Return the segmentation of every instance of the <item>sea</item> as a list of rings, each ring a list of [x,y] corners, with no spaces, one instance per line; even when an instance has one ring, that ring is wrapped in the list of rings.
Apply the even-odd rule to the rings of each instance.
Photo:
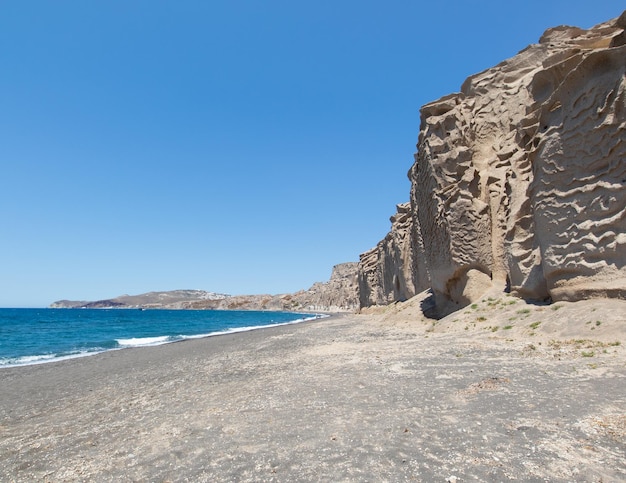
[[[137,347],[154,346],[183,340],[251,330],[273,326],[305,322],[324,316],[317,314],[294,313],[290,312],[202,310],[76,309],[45,309],[0,309],[0,369],[15,366],[37,364],[71,358],[82,357],[106,351]]]

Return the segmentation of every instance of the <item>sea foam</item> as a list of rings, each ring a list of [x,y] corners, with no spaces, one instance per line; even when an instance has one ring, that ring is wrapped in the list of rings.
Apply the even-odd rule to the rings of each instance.
[[[311,321],[325,316],[321,314],[259,311],[147,310],[143,311],[90,309],[77,310],[67,309],[0,309],[0,333],[4,335],[0,340],[0,369],[9,367],[38,364],[93,355],[106,351],[155,346],[186,340],[234,333]]]
[[[155,337],[146,337],[138,338],[120,339],[116,339],[116,342],[120,345],[118,346],[126,348],[133,347],[139,347],[160,345],[168,343],[173,341],[173,338],[169,336],[159,336]]]

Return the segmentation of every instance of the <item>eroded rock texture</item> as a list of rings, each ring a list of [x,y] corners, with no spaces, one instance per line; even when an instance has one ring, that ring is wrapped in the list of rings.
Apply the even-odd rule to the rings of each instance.
[[[423,269],[417,269],[423,260],[423,254],[413,229],[412,213],[409,202],[397,206],[397,213],[390,218],[392,225],[391,230],[387,236],[373,248],[360,256],[359,269],[359,300],[361,308],[373,305],[385,305],[395,301],[406,300],[428,287],[428,280]]]
[[[619,18],[585,31],[574,27],[558,27],[547,31],[538,42],[498,65],[467,79],[459,92],[422,107],[417,155],[408,176],[412,182],[410,211],[413,236],[411,249],[405,249],[403,257],[374,257],[372,250],[361,257],[361,306],[379,304],[401,299],[389,290],[388,273],[407,273],[407,263],[414,273],[423,271],[442,311],[448,311],[471,302],[493,286],[506,288],[528,299],[573,300],[595,296],[626,297],[626,51],[626,13]],[[389,245],[387,236],[374,251]],[[382,279],[371,274],[383,273]]]
[[[357,278],[358,266],[357,262],[346,262],[334,266],[329,281],[315,283],[307,290],[293,294],[294,300],[298,302],[299,306],[307,310],[336,312],[337,311],[355,311],[359,309],[358,290],[358,282]]]

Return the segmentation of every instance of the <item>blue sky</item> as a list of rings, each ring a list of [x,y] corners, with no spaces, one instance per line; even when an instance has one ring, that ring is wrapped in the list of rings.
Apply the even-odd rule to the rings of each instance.
[[[328,279],[333,264],[354,260],[386,235],[396,204],[408,200],[409,185],[406,174],[412,163],[418,134],[420,106],[458,89],[466,77],[494,65],[536,41],[546,28],[564,23],[586,28],[621,14],[621,2],[596,0],[502,2],[332,1],[60,1],[7,1],[0,3],[0,287],[0,307],[43,306],[62,298],[92,300],[149,291],[194,288],[234,294],[292,292]]]

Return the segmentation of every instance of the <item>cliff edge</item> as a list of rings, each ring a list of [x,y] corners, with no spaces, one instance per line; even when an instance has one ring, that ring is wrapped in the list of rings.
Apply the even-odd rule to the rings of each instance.
[[[626,298],[626,33],[626,11],[620,17],[587,30],[565,26],[548,29],[539,41],[501,64],[466,79],[460,91],[423,106],[415,162],[408,174],[412,185],[409,205],[401,205],[402,220],[392,218],[392,231],[376,248],[362,255],[359,265],[360,307],[399,301],[430,287],[440,316],[472,302],[492,288],[507,290],[528,300],[576,300],[598,297]]]

